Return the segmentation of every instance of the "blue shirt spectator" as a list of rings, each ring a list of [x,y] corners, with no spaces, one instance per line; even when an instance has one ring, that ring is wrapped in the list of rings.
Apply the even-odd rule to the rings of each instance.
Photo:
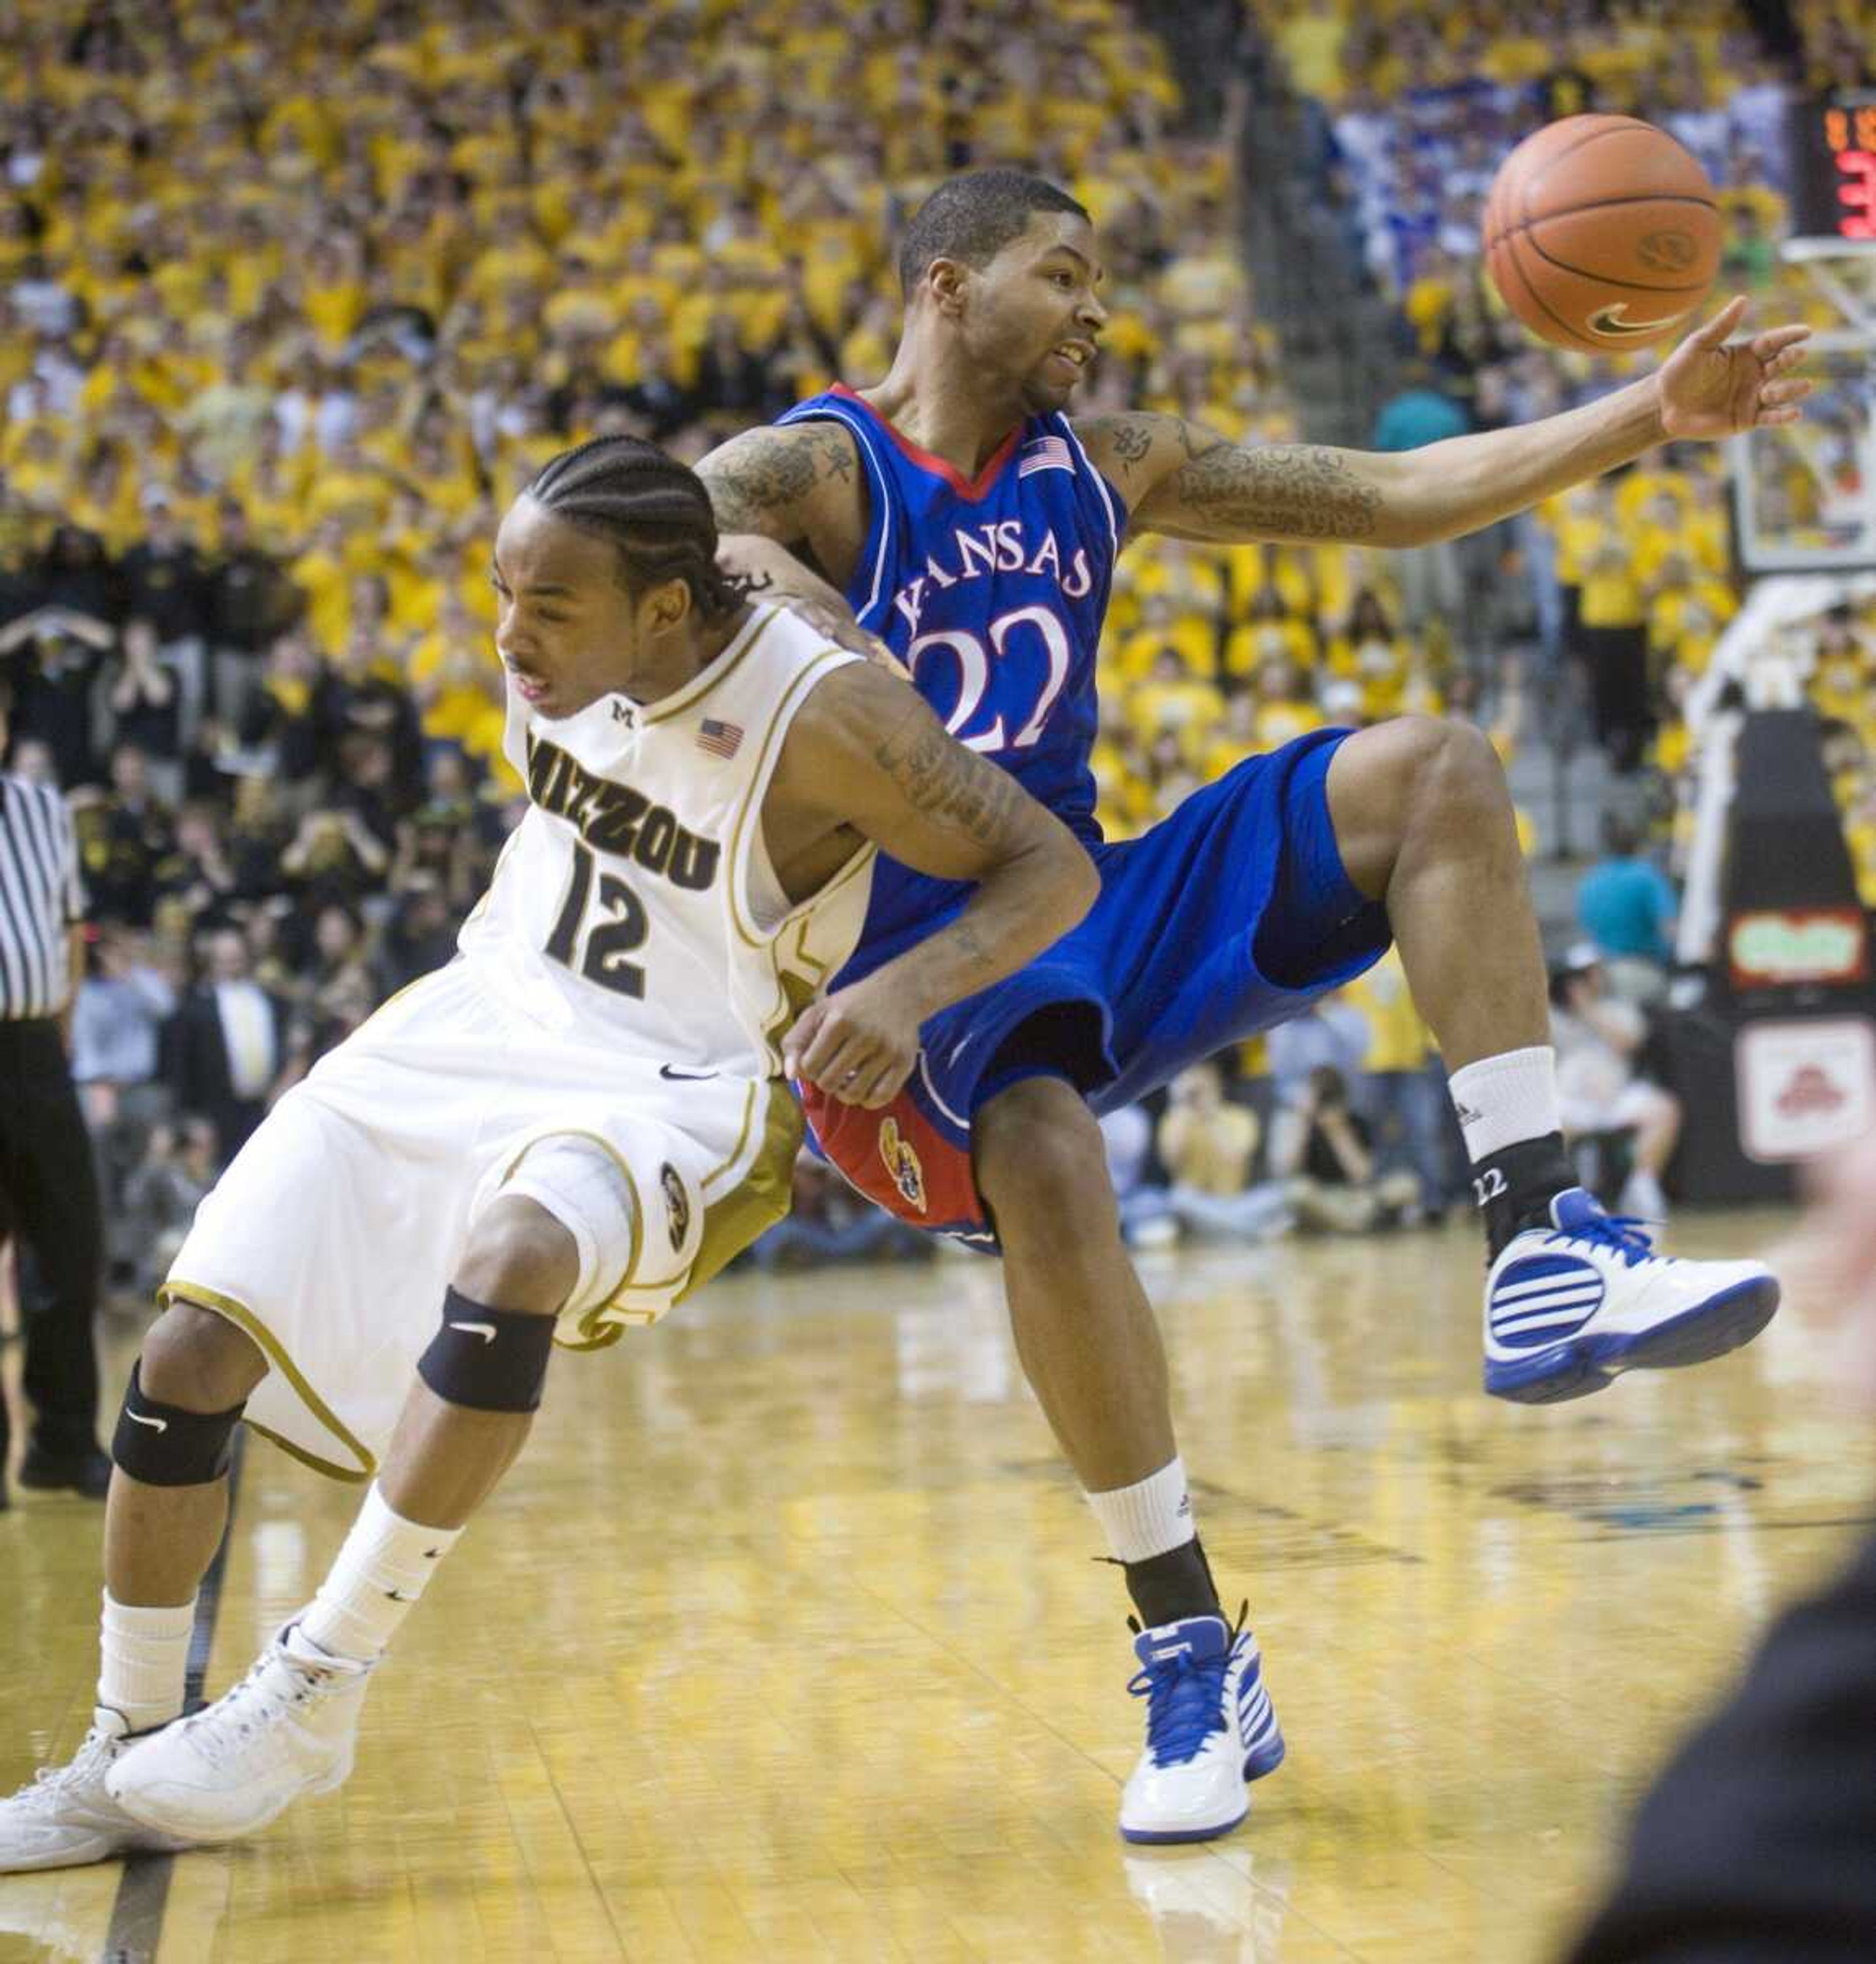
[[[1579,925],[1606,957],[1637,959],[1665,965],[1672,958],[1672,933],[1678,902],[1672,884],[1654,863],[1640,853],[1639,840],[1630,826],[1614,817],[1605,825],[1605,856],[1585,875],[1577,893]]]
[[[1472,425],[1464,408],[1428,382],[1416,381],[1389,400],[1381,409],[1375,428],[1373,441],[1376,450],[1393,452],[1408,451],[1466,433]]]
[[[99,932],[95,972],[85,977],[77,991],[73,1016],[72,1067],[74,1080],[82,1085],[102,1080],[122,1086],[146,1083],[158,1074],[161,1027],[175,1007],[175,993],[164,976],[140,959],[134,943],[115,927],[106,927]]]

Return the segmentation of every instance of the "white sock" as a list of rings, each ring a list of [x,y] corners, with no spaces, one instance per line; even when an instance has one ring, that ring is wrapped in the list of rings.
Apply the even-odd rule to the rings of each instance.
[[[1473,1165],[1512,1144],[1542,1138],[1560,1130],[1556,1090],[1555,1051],[1548,1045],[1525,1048],[1479,1060],[1450,1073],[1449,1089],[1464,1138],[1469,1160]]]
[[[133,1733],[163,1725],[179,1716],[184,1706],[185,1678],[196,1606],[194,1595],[185,1605],[149,1608],[119,1603],[107,1590],[103,1592],[98,1704],[123,1714]]]
[[[1184,1545],[1195,1538],[1196,1529],[1182,1459],[1177,1457],[1142,1481],[1122,1488],[1084,1495],[1103,1529],[1112,1557],[1122,1562],[1139,1562]]]
[[[427,1527],[405,1520],[389,1507],[374,1481],[342,1548],[298,1627],[304,1635],[325,1652],[367,1663],[382,1654],[410,1609],[421,1595],[442,1558],[463,1531]]]

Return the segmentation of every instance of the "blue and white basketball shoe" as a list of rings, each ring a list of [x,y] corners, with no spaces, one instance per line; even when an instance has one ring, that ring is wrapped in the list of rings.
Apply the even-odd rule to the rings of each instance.
[[[1260,1651],[1241,1614],[1237,1628],[1228,1627],[1222,1616],[1206,1615],[1145,1630],[1137,1635],[1134,1649],[1142,1667],[1129,1684],[1131,1693],[1147,1700],[1145,1747],[1123,1790],[1119,1821],[1123,1837],[1139,1843],[1177,1843],[1213,1839],[1235,1827],[1248,1812],[1245,1784],[1276,1770],[1286,1747],[1261,1674]]]
[[[1587,1191],[1571,1188],[1553,1199],[1550,1226],[1529,1228],[1514,1237],[1492,1265],[1486,1285],[1484,1321],[1484,1387],[1487,1393],[1514,1401],[1537,1403],[1566,1400],[1598,1391],[1627,1369],[1688,1365],[1720,1356],[1747,1343],[1770,1321],[1781,1299],[1778,1280],[1759,1262],[1682,1260],[1656,1255],[1641,1224],[1629,1217],[1610,1217]]]

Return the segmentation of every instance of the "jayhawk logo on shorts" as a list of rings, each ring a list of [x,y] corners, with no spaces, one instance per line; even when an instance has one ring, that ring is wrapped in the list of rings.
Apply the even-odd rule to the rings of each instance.
[[[667,1212],[667,1225],[673,1252],[680,1249],[686,1237],[690,1219],[690,1202],[680,1177],[674,1167],[667,1162],[661,1168],[660,1179]]]
[[[922,1214],[927,1211],[923,1167],[912,1145],[901,1137],[895,1120],[888,1115],[879,1125],[879,1147],[882,1161],[902,1197]]]

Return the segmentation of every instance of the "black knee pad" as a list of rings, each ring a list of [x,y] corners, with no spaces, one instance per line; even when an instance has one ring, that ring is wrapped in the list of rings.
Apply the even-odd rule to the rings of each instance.
[[[424,1383],[442,1400],[466,1408],[507,1413],[531,1413],[539,1406],[554,1333],[554,1316],[498,1311],[464,1296],[451,1288],[446,1290],[442,1327],[418,1360],[418,1371]]]
[[[141,1389],[140,1362],[134,1364],[113,1439],[112,1456],[114,1464],[137,1481],[154,1486],[176,1487],[210,1483],[223,1476],[230,1462],[233,1429],[245,1409],[245,1401],[223,1411],[210,1414],[194,1412],[149,1399]]]

